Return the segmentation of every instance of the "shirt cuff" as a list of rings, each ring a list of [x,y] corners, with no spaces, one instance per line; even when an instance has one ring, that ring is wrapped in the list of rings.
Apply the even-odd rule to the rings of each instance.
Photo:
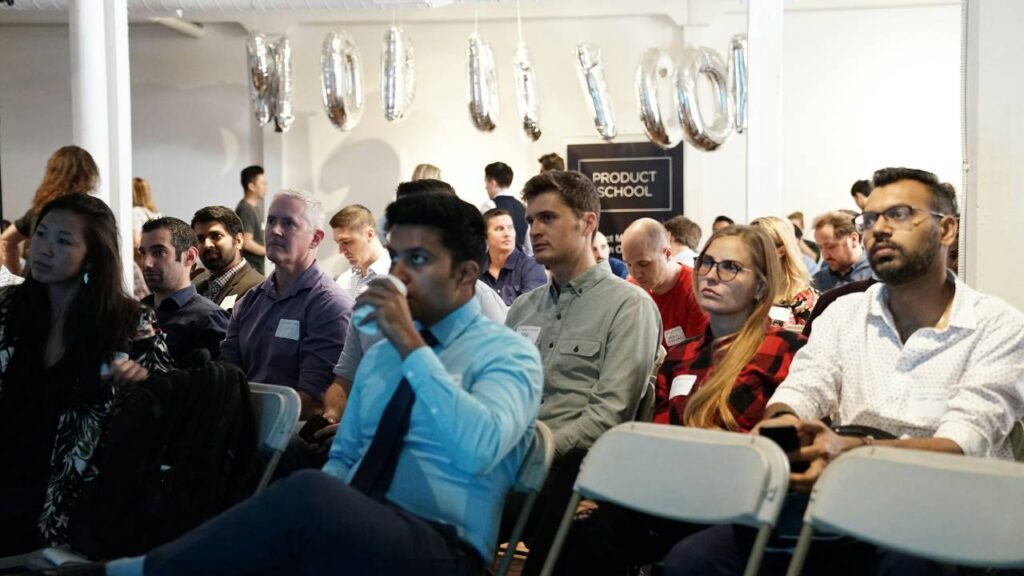
[[[777,404],[784,404],[790,407],[797,415],[800,419],[813,419],[822,417],[819,412],[814,402],[809,399],[805,394],[791,388],[787,388],[780,386],[767,402],[766,406]]]
[[[972,425],[957,421],[947,421],[941,423],[934,435],[935,438],[942,438],[950,440],[957,444],[966,456],[979,457],[990,457],[991,445],[989,439]]]

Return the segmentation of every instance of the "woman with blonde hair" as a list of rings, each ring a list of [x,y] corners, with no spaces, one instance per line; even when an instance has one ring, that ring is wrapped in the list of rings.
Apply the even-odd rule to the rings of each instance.
[[[750,225],[764,230],[773,241],[782,270],[776,290],[775,305],[769,313],[773,324],[780,326],[803,326],[810,316],[819,296],[818,291],[812,286],[810,273],[803,263],[792,224],[773,216],[756,218]]]
[[[73,144],[59,149],[51,155],[47,162],[43,179],[36,191],[31,206],[27,212],[4,231],[0,237],[3,249],[0,253],[0,264],[4,264],[13,274],[21,275],[20,244],[30,237],[40,212],[44,206],[54,199],[70,194],[87,194],[94,191],[99,182],[99,171],[93,157],[85,150]]]
[[[760,227],[732,225],[713,234],[695,261],[693,284],[698,304],[708,316],[709,323],[705,333],[684,345],[680,363],[674,368],[670,397],[670,423],[688,426],[748,433],[762,418],[767,401],[787,375],[792,358],[805,341],[803,335],[770,325],[769,317],[783,274],[772,238]],[[620,575],[632,566],[650,564],[661,560],[676,542],[704,528],[698,525],[669,521],[623,508],[609,503],[589,506],[573,524],[557,566],[556,574]]]
[[[417,165],[414,170],[411,180],[413,181],[429,179],[438,180],[442,180],[440,168],[437,167],[431,164],[422,163]]]

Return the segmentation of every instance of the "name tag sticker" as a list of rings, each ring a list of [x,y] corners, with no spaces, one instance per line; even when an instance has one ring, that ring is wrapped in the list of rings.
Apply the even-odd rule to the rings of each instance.
[[[679,396],[685,396],[690,394],[695,384],[697,379],[696,375],[683,374],[673,378],[670,390],[669,399]]]
[[[220,305],[222,309],[230,311],[233,307],[237,299],[238,295],[230,295],[225,297],[222,301]]]
[[[536,345],[539,339],[541,331],[541,327],[537,326],[522,325],[516,328],[516,332],[529,340]]]
[[[926,387],[924,388],[915,388],[911,389],[908,405],[908,416],[917,419],[923,419],[927,421],[933,421],[937,420],[943,416],[947,410],[948,392],[945,388],[933,387]]]
[[[769,316],[772,321],[783,324],[788,324],[791,317],[791,312],[789,308],[778,306],[772,306],[769,311]]]
[[[675,346],[683,342],[686,338],[686,337],[681,327],[678,326],[664,331],[664,337],[666,342],[669,347]]]
[[[281,319],[276,330],[275,337],[288,339],[296,341],[300,340],[300,321],[289,319]]]

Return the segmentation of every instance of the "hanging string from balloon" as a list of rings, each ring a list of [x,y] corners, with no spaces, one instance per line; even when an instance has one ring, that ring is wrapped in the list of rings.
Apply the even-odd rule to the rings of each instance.
[[[516,15],[518,35],[518,43],[523,44],[522,22],[521,18],[520,1],[516,0]]]

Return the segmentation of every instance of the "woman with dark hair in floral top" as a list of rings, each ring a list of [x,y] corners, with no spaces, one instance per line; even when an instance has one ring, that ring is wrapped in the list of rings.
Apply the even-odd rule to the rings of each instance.
[[[32,235],[29,272],[23,284],[0,289],[0,515],[0,556],[21,553],[43,546],[62,544],[66,539],[68,513],[83,485],[95,477],[94,457],[99,448],[104,429],[125,385],[146,379],[150,371],[166,371],[172,366],[164,342],[152,326],[152,314],[124,293],[115,219],[109,208],[100,200],[81,193],[58,198],[42,208]]]

